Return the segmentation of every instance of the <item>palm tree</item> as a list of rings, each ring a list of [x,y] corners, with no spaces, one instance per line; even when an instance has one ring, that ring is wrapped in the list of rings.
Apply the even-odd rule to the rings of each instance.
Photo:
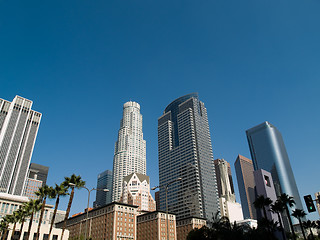
[[[1,235],[0,239],[3,239],[2,236],[7,228],[8,228],[8,223],[6,222],[2,219],[0,223],[0,227]]]
[[[268,197],[263,196],[265,195],[259,195],[253,203],[255,208],[258,209],[262,209],[264,214],[264,218],[268,219],[267,218],[267,216],[266,207],[270,206],[271,203],[272,205],[272,200]]]
[[[306,216],[306,212],[305,214],[304,210],[299,209],[295,209],[292,214],[292,216],[298,219],[300,227],[301,228],[304,239],[306,240],[306,237],[304,231],[303,225],[301,219],[302,218]]]
[[[38,212],[41,209],[42,205],[40,201],[41,200],[31,200],[26,204],[26,208],[30,217],[27,235],[27,239],[29,239],[32,225],[34,216],[34,213]]]
[[[22,207],[22,212],[23,212],[21,217],[22,217],[21,221],[20,232],[20,238],[22,238],[22,240],[24,235],[23,230],[23,228],[25,221],[26,218],[30,216],[31,216],[29,209],[29,202],[27,202],[23,204]]]
[[[284,193],[279,196],[278,201],[284,206],[289,223],[291,231],[293,235],[293,238],[296,239],[296,238],[292,222],[290,215],[288,205],[290,208],[293,207],[295,205],[295,201],[294,201],[293,197],[290,196]]]
[[[78,176],[77,176],[74,174],[73,173],[69,179],[69,177],[65,177],[65,181],[62,184],[66,187],[68,188],[71,187],[72,191],[71,191],[67,209],[65,217],[62,231],[61,236],[61,240],[63,239],[63,235],[65,230],[68,217],[70,212],[73,199],[74,195],[74,188],[78,188],[78,189],[84,186],[85,185],[85,181],[82,180],[80,175]]]
[[[60,199],[60,196],[64,196],[68,194],[67,192],[67,188],[62,184],[58,185],[57,183],[54,189],[53,187],[52,190],[50,193],[49,198],[54,199],[52,198],[56,198],[55,208],[54,211],[51,222],[49,233],[48,240],[50,240],[50,237],[52,230],[56,215]]]
[[[40,211],[40,216],[38,224],[37,232],[36,236],[36,240],[38,240],[40,235],[40,229],[42,221],[45,208],[46,201],[47,197],[49,194],[52,188],[47,185],[43,185],[45,186],[40,187],[38,191],[34,193],[39,197],[39,198],[42,203],[41,212]]]
[[[285,210],[283,204],[277,200],[276,202],[275,200],[275,203],[270,205],[270,211],[277,214],[281,230],[283,239],[284,240],[286,239],[285,234],[285,232],[283,226],[281,215],[281,213]]]
[[[12,233],[11,238],[13,240],[14,238],[15,231],[16,227],[16,224],[19,220],[19,214],[18,212],[19,210],[15,211],[11,214],[11,216],[13,218],[11,218],[13,225]]]
[[[303,225],[305,228],[309,228],[310,232],[311,238],[314,240],[314,236],[312,230],[312,228],[316,228],[317,226],[317,224],[313,221],[307,220],[309,221],[305,221],[304,220]]]
[[[18,236],[21,236],[24,223],[25,219],[25,218],[27,214],[26,209],[25,211],[23,204],[22,207],[21,205],[17,211],[16,210],[17,214],[18,221],[21,225],[20,230],[20,235]]]
[[[9,215],[6,215],[6,216],[2,218],[0,225],[0,226],[2,233],[2,239],[6,239],[9,225],[8,217],[7,216]]]

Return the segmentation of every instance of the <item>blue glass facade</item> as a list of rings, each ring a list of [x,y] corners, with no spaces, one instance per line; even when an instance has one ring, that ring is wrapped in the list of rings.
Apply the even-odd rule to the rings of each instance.
[[[272,176],[277,196],[278,196],[282,193],[285,193],[293,197],[296,203],[295,208],[303,209],[300,197],[291,166],[281,133],[277,129],[277,128],[268,122],[264,122],[246,131],[247,137],[252,158],[255,170],[263,169],[270,172]],[[294,223],[298,223],[296,219],[292,218]]]
[[[98,175],[97,182],[97,189],[107,189],[110,191],[108,192],[100,191],[96,191],[96,200],[94,203],[94,207],[98,207],[103,206],[112,202],[111,193],[112,195],[112,179],[113,175],[111,170],[106,170]]]

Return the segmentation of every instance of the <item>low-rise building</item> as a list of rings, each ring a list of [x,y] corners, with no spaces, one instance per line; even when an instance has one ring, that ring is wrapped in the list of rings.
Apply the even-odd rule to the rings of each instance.
[[[23,204],[29,202],[28,197],[13,195],[5,193],[0,193],[0,219],[9,214],[11,214],[19,208]],[[49,231],[54,210],[52,205],[46,204],[41,226],[40,231],[40,239],[47,239]],[[36,234],[40,215],[40,212],[37,212],[34,216],[31,230],[30,235],[30,239],[33,239],[33,236]],[[57,210],[55,219],[55,223],[59,222],[63,220],[66,212],[65,211]],[[54,227],[52,231],[53,240],[57,239],[61,239],[61,233],[62,229],[58,229]],[[29,218],[27,218],[23,226],[22,232],[24,233],[24,236],[26,236],[28,229],[29,222]],[[20,223],[16,223],[16,230],[15,235],[19,235],[20,227],[21,227]],[[69,236],[69,232],[65,231],[63,238],[63,240],[67,240]],[[7,239],[11,239],[12,231],[9,231],[8,234]],[[13,224],[9,225],[9,229],[12,229]]]
[[[150,193],[150,180],[149,176],[143,174],[137,173],[133,173],[123,178],[123,188],[122,195],[119,201],[124,203],[138,206],[138,212],[142,213],[145,212],[152,212],[156,210],[156,203]]]
[[[167,228],[169,231],[169,240],[177,240],[176,223],[176,215],[169,213],[167,216],[166,212],[160,211],[153,211],[155,212],[150,212],[137,216],[137,240],[159,240],[168,239]],[[169,222],[168,227],[167,226],[167,221]]]
[[[85,237],[86,227],[86,221],[88,221],[87,238],[98,239],[111,240],[128,239],[132,240],[136,240],[136,222],[137,210],[138,206],[135,206],[122,203],[114,202],[104,206],[95,208],[88,212],[88,220],[87,217],[87,213],[86,212],[76,215],[72,217],[67,220],[67,228],[70,232],[69,239],[79,239]],[[56,225],[60,227],[64,224],[61,222]]]
[[[189,233],[191,231],[194,229],[199,229],[206,225],[206,219],[202,218],[193,217],[189,217],[189,218],[182,219],[177,221],[176,223],[177,239],[178,240],[186,240]]]

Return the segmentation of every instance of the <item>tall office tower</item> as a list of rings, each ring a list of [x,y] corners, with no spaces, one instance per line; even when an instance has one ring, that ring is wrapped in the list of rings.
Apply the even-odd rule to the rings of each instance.
[[[106,170],[98,175],[97,180],[97,189],[108,189],[109,191],[110,192],[98,191],[96,193],[96,199],[94,203],[93,204],[94,207],[100,207],[108,204],[112,202],[112,197],[111,199],[112,191],[112,179],[113,175],[111,170]]]
[[[31,163],[29,169],[28,174],[28,178],[27,176],[23,195],[29,198],[30,199],[38,199],[38,196],[34,193],[39,190],[39,188],[45,185],[46,185],[49,167],[34,163]]]
[[[113,164],[113,188],[112,201],[119,201],[122,193],[122,188],[123,178],[128,175],[134,172],[144,174],[146,174],[146,142],[143,138],[142,125],[142,116],[140,113],[140,104],[131,101],[124,104],[123,109],[123,117],[120,123],[120,129],[118,133],[118,139],[115,144],[115,150]]]
[[[39,180],[43,182],[43,186],[44,185],[46,184],[49,168],[49,167],[34,163],[31,163],[29,169],[28,177],[31,178]]]
[[[271,173],[275,188],[277,196],[283,193],[293,197],[295,201],[295,208],[303,209],[300,197],[291,166],[285,146],[281,133],[277,129],[277,128],[268,122],[264,122],[246,131],[246,133],[255,170],[263,169]],[[294,223],[298,223],[298,221],[293,217],[291,217]]]
[[[31,111],[32,101],[26,99],[19,96],[16,96],[12,102],[0,99],[0,192],[17,195],[22,195],[26,178],[37,134],[41,118],[41,114],[32,110]]]
[[[199,217],[209,219],[219,211],[220,211],[218,194],[211,142],[207,113],[204,103],[199,100],[197,92],[180,97],[167,106],[163,114],[158,120],[158,141],[159,163],[159,178],[160,186],[164,186],[179,178],[183,179],[170,184],[168,191],[168,207],[169,211],[177,214],[177,219],[192,217]],[[166,192],[164,187],[160,188],[160,210],[166,210]]]
[[[231,168],[229,163],[223,159],[215,159],[214,162],[218,189],[220,206],[220,212],[222,216],[228,217],[231,222],[243,220],[243,216],[241,204],[237,203],[236,200],[233,185],[231,172]]]
[[[224,197],[228,200],[236,201],[235,200],[235,196],[233,183],[232,178],[230,163],[229,163],[223,159],[217,159],[215,160],[214,161],[215,169],[217,182],[219,197]]]
[[[150,193],[150,180],[149,176],[142,174],[137,173],[133,173],[123,178],[123,188],[122,195],[120,199],[120,202],[132,205],[138,206],[138,210],[136,210],[140,213],[144,212],[155,211],[156,209],[156,203]]]
[[[235,162],[235,167],[238,185],[240,196],[243,214],[244,218],[247,219],[257,219],[257,213],[253,203],[255,200],[255,184],[253,172],[254,171],[253,166],[252,160],[240,155],[239,154]]]

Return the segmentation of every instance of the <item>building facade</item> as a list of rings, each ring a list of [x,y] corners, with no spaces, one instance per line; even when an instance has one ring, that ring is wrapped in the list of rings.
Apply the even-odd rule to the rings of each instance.
[[[177,240],[176,220],[176,216],[173,214],[166,214],[166,212],[158,211],[146,213],[137,217],[137,240]],[[169,229],[169,237],[167,233]],[[167,222],[169,223],[167,228]]]
[[[88,221],[87,238],[95,239],[116,240],[122,239],[131,240],[136,240],[136,226],[137,206],[134,206],[126,204],[113,202],[104,206],[95,208],[88,212],[90,218],[86,219],[86,213],[82,213],[72,217],[67,220],[67,228],[69,231],[69,240],[83,239],[85,235],[85,231],[86,221]],[[57,227],[63,227],[63,222],[57,223]]]
[[[163,114],[158,120],[158,141],[159,163],[159,172],[160,192],[160,209],[165,211],[166,205],[165,186],[170,182],[178,178],[182,178],[182,180],[170,185],[168,192],[168,205],[169,211],[177,214],[177,220],[189,217],[194,217],[210,219],[220,210],[216,179],[213,158],[212,148],[207,113],[204,103],[199,100],[198,94],[192,93],[181,97],[175,100],[167,106]]]
[[[97,189],[107,189],[110,191],[108,192],[100,191],[96,191],[96,199],[94,203],[93,204],[94,207],[98,207],[103,206],[112,202],[112,179],[113,175],[111,170],[106,170],[98,175],[97,180]]]
[[[229,163],[223,159],[215,159],[214,162],[216,174],[220,206],[220,211],[221,215],[229,218],[230,222],[238,221],[239,220],[243,220],[243,215],[242,211],[241,204],[237,203],[234,191],[234,188],[232,180],[231,168]]]
[[[32,101],[18,96],[16,96],[12,102],[0,99],[0,192],[2,192],[17,195],[22,195],[26,178],[37,134],[41,118],[41,113],[31,110],[32,105]]]
[[[140,112],[140,104],[131,101],[124,104],[123,109],[123,117],[120,124],[120,129],[118,133],[118,138],[115,144],[115,149],[113,163],[113,176],[112,197],[112,201],[119,201],[122,193],[122,188],[123,178],[134,172],[144,174],[146,174],[146,142],[143,138],[142,123],[142,116]]]
[[[263,195],[266,198],[270,198],[274,203],[277,199],[277,198],[272,178],[271,173],[266,171],[262,169],[254,171],[254,176],[256,187],[256,192],[257,196]],[[265,206],[267,216],[266,217],[270,220],[274,220],[274,222],[279,221],[277,214],[270,211],[270,206]],[[261,210],[260,216],[264,217],[263,216],[263,214]]]
[[[206,219],[202,218],[188,217],[190,218],[182,219],[176,222],[177,240],[186,240],[189,233],[194,229],[199,229],[206,225]]]
[[[136,211],[140,212],[138,213],[155,211],[156,209],[156,204],[151,194],[150,193],[150,181],[149,177],[143,174],[135,173],[133,173],[123,178],[123,188],[122,195],[120,199],[120,202],[132,205],[138,206],[138,210]]]
[[[39,164],[31,163],[29,169],[28,173],[28,177],[26,179],[23,196],[25,196],[29,198],[30,199],[38,199],[38,195],[37,197],[35,193],[36,192],[40,189],[39,188],[45,185],[47,180],[48,173],[49,167],[44,166]]]
[[[295,208],[299,209],[303,209],[302,203],[300,197],[293,173],[289,159],[282,136],[278,129],[269,122],[264,122],[246,131],[246,133],[253,162],[254,168],[256,170],[263,169],[271,173],[273,181],[277,196],[279,196],[283,193],[293,197],[295,201]],[[298,224],[298,220],[291,216],[293,223]]]
[[[245,219],[257,219],[257,213],[253,203],[254,202],[256,197],[255,190],[255,184],[253,172],[254,170],[252,160],[240,155],[239,154],[235,162],[235,167],[237,179],[241,202],[242,207],[243,215]]]
[[[9,214],[11,214],[18,209],[20,206],[29,201],[27,197],[20,196],[3,193],[0,193],[0,219]],[[46,204],[41,226],[40,237],[39,239],[47,239],[49,231],[54,210],[52,205]],[[33,237],[37,232],[38,223],[40,215],[40,212],[37,212],[34,216],[33,222],[30,235],[30,239],[33,239]],[[54,223],[60,222],[64,220],[65,215],[66,211],[57,210],[57,211]],[[61,230],[54,227],[52,233],[53,240],[61,239]],[[29,218],[27,218],[25,222],[22,230],[25,236],[27,235],[29,222]],[[69,235],[69,231],[66,231],[63,236],[63,240],[67,240]],[[21,223],[16,223],[16,231],[20,231]],[[12,231],[9,231],[9,235],[8,235],[7,239],[11,239]],[[8,228],[12,229],[13,224]]]

